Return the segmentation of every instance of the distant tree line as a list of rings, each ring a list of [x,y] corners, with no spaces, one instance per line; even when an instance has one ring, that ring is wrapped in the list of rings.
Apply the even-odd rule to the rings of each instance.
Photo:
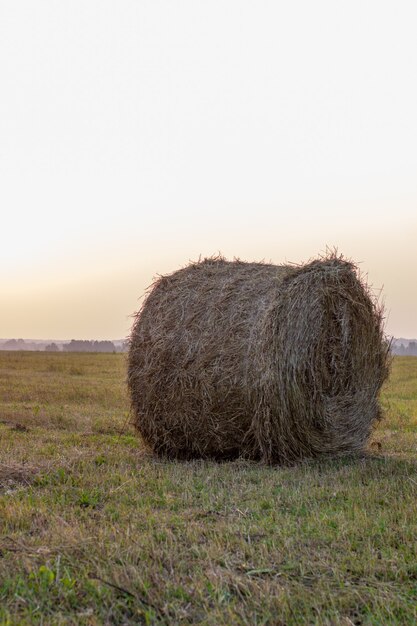
[[[52,342],[52,343],[46,345],[45,347],[45,351],[48,352],[59,352],[59,348],[56,343]]]
[[[392,350],[393,354],[403,356],[417,356],[417,341],[410,341],[407,346],[402,343],[396,344],[393,345]]]
[[[115,352],[117,351],[116,347],[113,342],[109,341],[85,340],[72,340],[67,344],[63,344],[63,351],[70,352]]]
[[[4,350],[16,351],[21,350],[32,350],[37,349],[32,345],[34,344],[28,344],[22,339],[10,339],[1,344],[1,349]]]
[[[128,348],[127,342],[122,342],[118,341],[115,343],[111,341],[85,340],[72,340],[69,342],[58,342],[28,341],[21,339],[11,339],[0,342],[0,350],[19,351],[33,351],[60,352],[62,351],[67,352],[126,352]]]

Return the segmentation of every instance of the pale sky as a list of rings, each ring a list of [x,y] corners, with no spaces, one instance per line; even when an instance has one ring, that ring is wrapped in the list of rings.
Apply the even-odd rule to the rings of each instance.
[[[172,271],[192,260],[219,252],[248,260],[305,261],[333,246],[356,261],[378,291],[382,286],[388,317],[386,330],[396,336],[417,337],[417,2],[356,1],[130,0],[0,0],[0,337],[117,339],[126,336],[131,324],[130,314],[140,306],[140,297],[155,275]]]

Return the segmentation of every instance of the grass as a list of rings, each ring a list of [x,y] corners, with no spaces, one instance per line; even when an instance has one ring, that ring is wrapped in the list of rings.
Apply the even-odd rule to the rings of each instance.
[[[181,463],[158,460],[145,451],[130,426],[124,381],[125,367],[123,354],[0,353],[0,625],[50,624],[195,624],[220,625],[249,624],[278,626],[298,624],[332,625],[413,624],[417,623],[417,357],[396,358],[382,398],[387,416],[374,433],[368,457],[312,461],[293,468],[271,468],[241,461],[221,464],[203,461]]]

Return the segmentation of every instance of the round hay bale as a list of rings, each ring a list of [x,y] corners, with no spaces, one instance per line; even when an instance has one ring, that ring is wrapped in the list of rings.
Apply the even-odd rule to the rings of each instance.
[[[131,334],[128,362],[128,380],[135,425],[150,448],[159,454],[174,458],[211,457],[225,459],[241,456],[271,463],[290,463],[302,458],[362,450],[366,444],[372,425],[380,417],[379,390],[388,373],[388,346],[384,338],[382,310],[352,263],[335,254],[301,266],[227,261],[222,258],[206,259],[158,279],[150,289],[142,308],[136,315]]]

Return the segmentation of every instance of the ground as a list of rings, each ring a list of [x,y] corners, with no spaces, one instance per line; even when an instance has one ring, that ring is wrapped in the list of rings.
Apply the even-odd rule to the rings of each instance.
[[[396,358],[382,398],[386,416],[374,433],[367,456],[306,462],[293,468],[268,467],[246,462],[170,462],[156,459],[146,451],[131,428],[125,382],[125,355],[111,354],[0,353],[0,625],[203,624],[216,626],[240,624],[280,626],[297,624],[336,625],[417,624],[417,357]]]

